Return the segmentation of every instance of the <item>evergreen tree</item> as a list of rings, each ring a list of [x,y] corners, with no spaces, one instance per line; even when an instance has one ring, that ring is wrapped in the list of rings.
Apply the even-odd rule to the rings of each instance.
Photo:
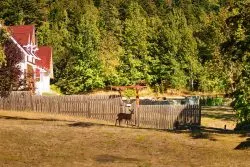
[[[250,3],[246,1],[241,1],[243,2],[238,2],[233,5],[230,9],[232,14],[232,16],[227,19],[227,23],[229,28],[227,41],[222,45],[222,50],[226,59],[231,61],[238,69],[238,73],[234,73],[234,81],[235,85],[234,96],[235,100],[234,102],[234,106],[237,112],[239,122],[238,123],[238,128],[245,124],[250,124],[250,88],[249,90],[250,82],[250,24]]]
[[[37,1],[35,0],[2,0],[4,1],[0,1],[0,18],[4,18],[5,24],[8,25],[12,25],[35,24],[40,25],[40,23],[46,19],[47,10],[46,9],[46,1],[44,0]]]
[[[144,11],[143,10],[139,4],[135,2],[131,2],[128,7],[127,9],[126,18],[124,24],[124,29],[122,43],[122,47],[124,48],[125,52],[123,56],[121,57],[122,63],[121,68],[120,66],[120,71],[122,79],[122,84],[133,84],[140,80],[145,80],[149,81],[150,79],[148,75],[149,68],[148,63],[148,52],[147,31],[148,33],[147,26],[147,20],[144,15]]]
[[[84,92],[110,85],[131,85],[143,79],[149,86],[161,85],[161,91],[171,88],[206,91],[227,92],[236,89],[237,77],[239,79],[245,66],[243,61],[236,60],[231,55],[237,55],[230,45],[235,43],[230,37],[236,32],[245,35],[246,27],[242,30],[226,29],[229,25],[224,21],[229,17],[228,6],[232,6],[236,1],[232,0],[228,1],[190,0],[185,1],[169,0],[130,0],[126,1],[120,0],[113,1],[109,0],[62,0],[58,1],[46,0],[6,0],[0,2],[0,18],[4,20],[7,25],[28,24],[35,24],[36,26],[39,45],[49,45],[53,47],[53,56],[55,79],[51,80],[67,94]],[[238,17],[239,12],[235,7],[230,14]],[[221,42],[227,48],[232,49],[220,51]],[[0,52],[0,61],[3,61],[3,48]],[[237,47],[244,42],[238,42]]]
[[[77,32],[74,39],[71,44],[71,49],[69,61],[63,72],[63,76],[59,80],[57,84],[61,87],[62,91],[68,94],[83,92],[90,91],[96,88],[100,88],[104,86],[103,78],[101,73],[102,67],[100,61],[98,57],[100,42],[100,32],[98,28],[98,24],[99,14],[97,9],[92,5],[86,7],[86,13],[82,15],[80,20],[76,27]]]
[[[124,50],[121,45],[120,41],[122,37],[122,23],[119,17],[119,12],[115,5],[109,1],[104,1],[100,6],[100,31],[101,35],[100,44],[100,50],[99,57],[101,61],[104,68],[103,70],[103,74],[106,86],[107,85],[118,85],[120,84],[120,80],[119,73],[117,69],[120,65],[120,59],[123,54],[124,54]]]

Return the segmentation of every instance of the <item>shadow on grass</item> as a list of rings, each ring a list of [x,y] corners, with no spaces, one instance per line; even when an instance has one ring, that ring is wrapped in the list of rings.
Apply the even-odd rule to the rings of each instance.
[[[67,120],[60,119],[44,118],[29,118],[14,116],[1,116],[0,114],[0,119],[13,120],[19,120],[36,121],[52,121],[67,122],[71,122],[68,125],[68,126],[73,127],[83,127],[100,126],[114,127],[125,128],[131,128],[131,126],[118,126],[107,124],[100,123],[84,122],[79,122]]]
[[[141,160],[134,158],[126,158],[118,156],[109,155],[107,154],[102,154],[104,155],[99,155],[95,157],[95,160],[98,162],[104,163],[111,162],[137,162]]]
[[[235,147],[235,150],[241,150],[250,149],[250,138],[247,138],[246,141],[241,142],[238,146]]]
[[[229,107],[203,107],[202,110],[202,117],[205,117],[210,118],[223,120],[230,121],[235,121],[235,113],[233,109]]]
[[[170,132],[178,134],[182,133],[189,134],[189,136],[193,139],[207,139],[211,141],[217,141],[217,139],[213,137],[216,134],[222,134],[226,135],[227,134],[232,135],[230,134],[240,135],[238,136],[243,138],[247,137],[250,137],[250,131],[240,131],[230,130],[219,128],[210,127],[200,126],[196,126],[192,127],[188,128],[190,129],[176,130],[168,131]],[[247,141],[242,142],[242,143],[234,149],[239,149],[243,148],[243,149],[247,147],[248,148],[250,148],[250,138],[248,138]]]
[[[216,141],[216,139],[211,136],[211,133],[205,132],[200,129],[194,129],[196,130],[192,130],[190,133],[190,137],[193,139],[207,139],[212,141]]]
[[[0,119],[15,120],[24,120],[39,121],[63,121],[72,122],[74,121],[62,120],[58,119],[46,118],[35,118],[37,119],[33,118],[27,118],[21,117],[7,116],[0,116]]]
[[[74,122],[76,123],[71,123],[67,125],[70,127],[84,127],[99,126],[108,126],[106,127],[110,126],[114,126],[112,125],[98,123],[86,122]]]
[[[211,137],[211,134],[239,134],[243,135],[247,132],[245,131],[237,131],[219,128],[210,127],[200,126],[193,126],[189,127],[187,126],[182,129],[178,129],[172,130],[164,129],[146,128],[134,126],[125,126],[127,125],[121,126],[117,126],[110,124],[95,123],[89,122],[76,122],[68,124],[68,126],[73,127],[82,127],[84,128],[94,126],[101,126],[121,128],[138,129],[154,131],[163,132],[175,133],[178,134],[183,133],[190,134],[190,136],[194,139],[208,139],[214,141],[216,140]]]
[[[235,114],[224,114],[216,113],[212,113],[204,112],[206,113],[202,113],[202,117],[213,118],[214,119],[218,119],[226,121],[235,121]]]
[[[231,130],[219,128],[209,127],[204,126],[200,126],[201,131],[210,133],[225,134],[242,134],[242,132],[238,131]]]
[[[168,131],[170,132],[178,134],[180,133],[184,133],[189,134],[189,136],[193,139],[207,139],[211,141],[216,141],[216,139],[212,137],[215,134],[233,134],[242,135],[239,137],[246,137],[246,134],[248,134],[248,131],[238,131],[230,130],[219,128],[210,127],[200,126],[194,126],[196,127],[190,127],[189,129],[177,130]]]
[[[60,119],[44,118],[27,118],[23,117],[7,116],[0,116],[0,119],[15,120],[19,120],[36,121],[51,121],[68,122],[72,122],[68,124],[68,126],[73,127],[82,127],[99,126],[115,126],[113,125],[103,124],[99,123],[85,122],[79,122],[67,120]]]
[[[111,125],[113,124],[98,123],[86,122],[74,122],[76,123],[72,123],[68,124],[68,126],[73,127],[84,127],[99,126],[111,127],[124,128],[133,128],[133,126],[115,126],[115,124]]]
[[[54,121],[67,122],[70,124],[66,124],[70,127],[82,127],[101,126],[111,127],[124,128],[143,129],[157,131],[161,132],[165,132],[176,133],[176,134],[181,133],[189,133],[192,138],[195,139],[207,139],[214,140],[210,137],[210,133],[219,134],[242,134],[242,135],[246,133],[245,131],[241,131],[227,130],[221,128],[207,127],[203,126],[185,127],[185,129],[181,130],[172,130],[160,129],[148,128],[144,128],[133,126],[117,126],[110,124],[99,123],[87,122],[79,122],[67,120],[58,119],[46,118],[27,118],[23,117],[7,116],[1,116],[0,114],[0,119],[14,120],[43,121]]]
[[[202,117],[205,117],[210,118],[223,120],[230,121],[235,121],[235,114],[234,110],[230,107],[221,107],[216,106],[212,107],[202,107]]]
[[[208,106],[206,107],[202,107],[202,110],[212,112],[216,111],[219,112],[224,112],[233,113],[234,111],[232,107],[222,106]]]

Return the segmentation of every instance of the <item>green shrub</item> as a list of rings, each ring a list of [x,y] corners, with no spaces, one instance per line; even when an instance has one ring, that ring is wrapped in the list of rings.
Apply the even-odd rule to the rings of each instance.
[[[207,106],[213,106],[213,99],[212,98],[208,98],[207,101]]]
[[[51,90],[55,92],[60,95],[62,95],[62,93],[59,87],[55,85],[51,85]]]
[[[221,106],[223,103],[223,98],[219,97],[216,98],[212,101],[214,101],[214,105],[217,106]]]
[[[214,98],[212,97],[208,97],[210,98],[204,99],[203,104],[203,105],[210,106],[219,106],[223,105],[223,98],[222,97],[218,97]],[[204,102],[205,101],[207,102]]]
[[[124,96],[129,99],[132,97],[135,97],[136,95],[135,90],[131,89],[126,89],[123,93]]]

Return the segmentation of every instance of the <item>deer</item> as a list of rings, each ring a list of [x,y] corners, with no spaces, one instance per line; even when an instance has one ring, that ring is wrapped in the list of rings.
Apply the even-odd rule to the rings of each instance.
[[[126,124],[127,121],[127,125],[128,127],[128,122],[131,121],[132,115],[133,113],[134,115],[134,109],[129,109],[130,113],[130,114],[125,113],[121,113],[117,114],[117,118],[115,124],[116,127],[117,121],[119,121],[119,125],[120,127],[120,122],[124,119]]]

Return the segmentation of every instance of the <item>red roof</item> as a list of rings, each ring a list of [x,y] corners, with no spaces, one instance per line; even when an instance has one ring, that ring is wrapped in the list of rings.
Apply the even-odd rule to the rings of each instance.
[[[29,42],[29,34],[25,33],[21,33],[19,34],[14,34],[12,35],[15,40],[22,46],[27,45]]]
[[[35,26],[33,25],[22,25],[18,26],[9,26],[8,29],[11,34],[19,44],[23,46],[29,44],[33,39],[34,41],[33,41],[35,44],[35,39],[34,39],[33,38],[35,31]]]
[[[31,43],[35,44],[35,26],[33,25],[20,25],[16,26],[9,26],[8,29],[9,32],[13,37],[22,47]],[[42,46],[38,48],[38,51],[34,54],[42,60],[36,60],[36,63],[35,63],[38,67],[42,68],[47,71],[51,69],[53,74],[52,60],[52,48],[47,46]],[[28,52],[29,54],[29,50],[25,50]]]
[[[37,49],[39,49],[36,53],[36,55],[42,60],[37,60],[36,63],[36,65],[46,70],[50,70],[52,61],[52,48],[47,46],[42,46]]]

